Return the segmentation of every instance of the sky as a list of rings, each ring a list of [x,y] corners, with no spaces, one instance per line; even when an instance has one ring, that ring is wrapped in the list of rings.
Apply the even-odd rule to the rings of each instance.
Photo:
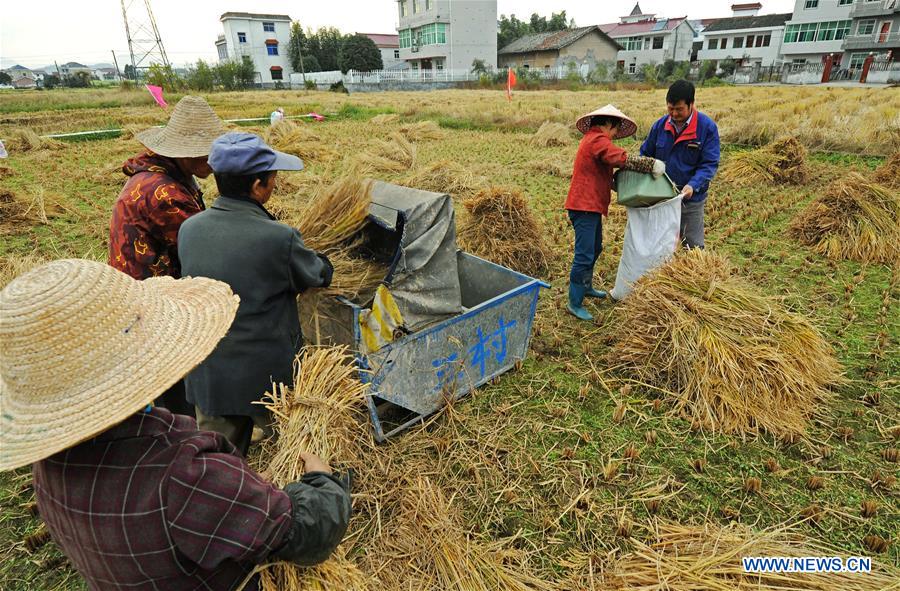
[[[114,50],[122,69],[127,61],[128,49],[123,22],[120,0],[4,0],[0,12],[0,69],[17,63],[30,68],[40,68],[58,62],[76,61],[84,64],[111,63]],[[179,66],[201,59],[212,61],[217,59],[214,41],[222,31],[219,15],[229,11],[287,14],[307,27],[335,26],[345,33],[396,33],[397,9],[395,0],[211,0],[152,0],[152,6],[163,43],[170,61]],[[562,10],[580,26],[612,22],[631,11],[634,0],[498,0],[498,14],[515,15],[526,20],[534,12],[545,15]],[[736,0],[640,0],[642,11],[664,17],[710,18],[731,16],[730,6]],[[793,0],[762,0],[762,13],[792,12]]]

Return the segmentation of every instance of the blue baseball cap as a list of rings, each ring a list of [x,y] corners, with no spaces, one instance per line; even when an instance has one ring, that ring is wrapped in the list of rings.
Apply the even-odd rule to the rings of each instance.
[[[214,173],[241,176],[256,174],[264,172],[281,170],[288,171],[296,171],[303,170],[304,166],[302,160],[298,157],[274,150],[264,142],[262,138],[254,134],[237,132],[230,132],[216,138],[213,143],[208,158],[208,162]]]

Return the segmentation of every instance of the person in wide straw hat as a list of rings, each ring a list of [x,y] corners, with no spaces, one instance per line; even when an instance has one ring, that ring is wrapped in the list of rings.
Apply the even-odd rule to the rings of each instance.
[[[205,209],[201,191],[194,177],[205,178],[212,174],[207,159],[213,140],[226,131],[225,126],[202,97],[187,96],[178,101],[166,126],[143,131],[135,136],[147,149],[124,163],[122,170],[128,179],[113,207],[109,233],[108,260],[110,265],[137,279],[159,276],[181,277],[181,270],[177,252],[177,233],[185,220]],[[178,413],[194,416],[193,406],[186,403],[183,383],[177,381],[156,403]]]
[[[226,284],[207,278],[177,280],[167,277],[138,281],[100,262],[60,259],[15,278],[0,295],[0,471],[31,465],[38,510],[50,533],[92,589],[235,589],[258,564],[270,560],[288,560],[304,566],[325,560],[341,539],[349,521],[350,501],[346,487],[316,455],[302,454],[308,473],[280,490],[249,468],[243,457],[219,434],[198,431],[194,420],[147,404],[205,358],[228,331],[238,307],[238,299]]]
[[[612,140],[632,136],[638,130],[634,121],[612,105],[606,105],[579,118],[576,122],[576,127],[583,135],[576,154],[571,182],[565,206],[575,234],[575,250],[569,279],[568,311],[581,320],[593,320],[592,316],[582,303],[585,297],[606,298],[606,292],[594,289],[592,285],[594,267],[602,249],[602,219],[608,212],[614,168],[625,168],[653,174],[658,177],[665,172],[665,164],[650,157],[631,156],[623,149],[614,144]]]

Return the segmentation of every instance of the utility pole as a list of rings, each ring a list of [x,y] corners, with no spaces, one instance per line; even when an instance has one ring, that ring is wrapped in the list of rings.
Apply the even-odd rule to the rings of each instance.
[[[122,82],[122,78],[117,61],[114,50],[111,50],[112,56],[113,57],[117,75],[117,77],[120,83]]]
[[[150,0],[120,0],[133,71],[136,83],[139,78],[139,68],[146,70],[149,66],[155,63],[161,65],[166,71],[170,71],[170,66],[150,4]]]

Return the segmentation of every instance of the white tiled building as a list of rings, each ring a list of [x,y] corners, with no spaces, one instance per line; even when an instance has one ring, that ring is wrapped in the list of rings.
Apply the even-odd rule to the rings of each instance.
[[[733,5],[734,17],[720,19],[706,27],[703,32],[703,45],[698,54],[698,59],[702,61],[712,60],[718,62],[729,58],[734,60],[738,66],[747,65],[773,66],[781,62],[781,51],[786,21],[792,17],[791,13],[760,15],[756,14],[762,7],[761,3]]]
[[[292,70],[288,54],[290,35],[291,18],[287,15],[261,14],[238,12],[226,12],[219,17],[223,25],[224,33],[215,42],[220,61],[239,60],[246,56],[252,60],[257,74],[257,82],[266,87],[289,82]]]
[[[796,0],[791,19],[785,25],[782,49],[784,61],[794,63],[821,63],[828,54],[834,54],[835,62],[840,64],[843,53],[843,40],[851,32],[851,19],[850,15],[854,0]]]
[[[679,62],[690,61],[695,32],[687,17],[671,18],[658,18],[653,14],[644,14],[641,10],[639,4],[635,4],[631,14],[620,18],[620,22],[599,25],[600,29],[624,48],[617,53],[617,65],[628,73],[636,73],[643,64],[660,64],[669,59]]]
[[[470,71],[474,59],[482,60],[490,69],[497,66],[497,0],[397,0],[399,45],[399,58],[407,62],[414,71],[440,71],[445,70]]]
[[[842,49],[847,56],[846,67],[859,68],[870,53],[880,61],[900,61],[900,0],[865,0],[856,2],[851,9],[850,15],[852,22],[850,34],[844,38]]]

